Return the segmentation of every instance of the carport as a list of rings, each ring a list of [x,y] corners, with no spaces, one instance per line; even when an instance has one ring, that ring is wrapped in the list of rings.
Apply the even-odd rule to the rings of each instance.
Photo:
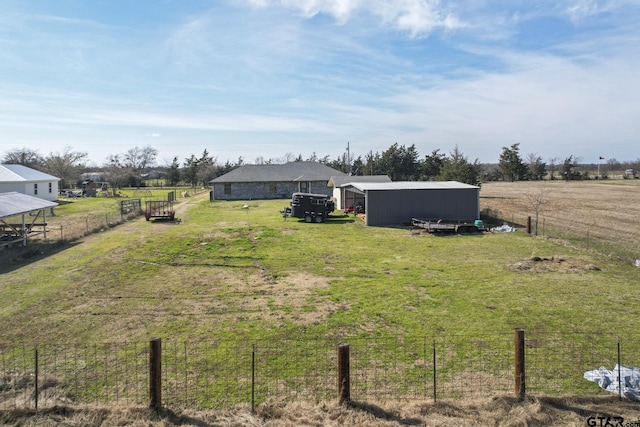
[[[6,193],[0,193],[0,247],[7,246],[22,241],[22,246],[26,246],[29,233],[43,233],[46,239],[46,210],[58,206],[58,203],[45,200],[16,192],[10,192]],[[30,218],[27,222],[27,214]]]
[[[408,181],[404,182],[370,183],[352,183],[345,191],[345,198],[351,198],[355,199],[364,198],[365,216],[366,225],[373,226],[410,225],[413,217],[438,220],[465,221],[472,222],[480,217],[479,195],[480,187],[453,181]]]

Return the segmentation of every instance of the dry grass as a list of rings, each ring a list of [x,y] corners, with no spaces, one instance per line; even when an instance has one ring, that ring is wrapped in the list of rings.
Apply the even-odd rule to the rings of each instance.
[[[530,199],[544,199],[546,203],[539,213],[538,235],[550,238],[557,238],[569,241],[583,248],[594,249],[601,253],[631,259],[640,258],[640,182],[636,180],[622,181],[574,181],[514,182],[495,182],[484,184],[481,190],[481,208],[483,212],[523,227],[528,216],[532,217],[532,227],[535,234],[535,210]]]
[[[253,414],[248,406],[239,406],[224,410],[208,410],[202,411],[184,410],[178,411],[162,410],[158,413],[149,409],[128,407],[88,407],[82,408],[56,407],[38,412],[27,411],[0,412],[0,424],[11,426],[39,426],[43,427],[63,425],[70,427],[77,426],[133,426],[164,427],[175,426],[222,427],[243,426],[266,427],[331,426],[362,426],[381,427],[404,426],[501,426],[505,427],[526,426],[574,427],[587,425],[588,417],[623,417],[625,423],[638,421],[639,404],[628,401],[619,401],[615,396],[583,397],[528,397],[521,401],[513,397],[500,396],[491,399],[456,401],[427,402],[421,401],[383,402],[374,404],[353,402],[349,405],[340,405],[336,401],[315,403],[270,401],[259,406]]]

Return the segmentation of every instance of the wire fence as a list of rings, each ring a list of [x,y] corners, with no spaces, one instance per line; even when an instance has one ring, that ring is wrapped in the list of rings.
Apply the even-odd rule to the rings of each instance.
[[[75,216],[71,219],[59,220],[55,217],[49,219],[46,225],[39,224],[28,229],[27,234],[28,245],[47,244],[52,244],[64,242],[73,242],[85,236],[99,232],[124,223],[143,214],[139,204],[135,209],[129,209],[125,211],[117,212],[108,212],[97,214],[90,214],[79,216]],[[22,234],[22,229],[19,234],[10,230],[8,234],[5,229],[5,233],[0,233],[0,250],[4,246],[10,246],[14,254],[19,255],[20,251],[23,250],[25,238]]]
[[[74,221],[62,222],[48,226],[47,231],[47,240],[52,241],[74,241],[85,236],[122,224],[128,220],[138,217],[143,213],[141,209],[137,209],[126,213],[114,213],[94,214],[84,215],[75,219]]]
[[[161,354],[153,354],[151,343],[112,343],[87,346],[46,344],[35,347],[0,348],[0,409],[51,407],[57,405],[75,406],[101,404],[148,405],[156,393],[161,406],[172,408],[225,408],[240,404],[258,405],[268,399],[320,401],[338,398],[341,391],[339,345],[349,343],[349,398],[360,402],[402,399],[434,400],[485,397],[513,393],[517,386],[517,334],[488,334],[471,337],[458,335],[385,338],[351,338],[340,341],[323,338],[300,340],[263,340],[252,342],[186,341],[166,340],[161,343]],[[622,339],[606,334],[528,334],[523,344],[527,393],[587,395],[598,393],[600,388],[583,378],[584,372],[604,366],[611,369],[620,362],[632,367],[638,354],[637,336]],[[153,373],[152,357],[160,357],[159,372]]]
[[[530,226],[529,232],[533,235],[544,238],[555,239],[565,242],[571,246],[626,261],[634,261],[640,257],[640,242],[635,233],[629,231],[637,229],[627,220],[621,220],[615,217],[615,212],[610,218],[602,219],[599,222],[591,218],[581,218],[574,215],[568,215],[561,213],[545,212],[536,219],[535,215],[523,213],[513,213],[507,216],[503,217],[497,212],[491,210],[483,212],[488,225],[498,226],[505,223],[526,232],[529,220]]]

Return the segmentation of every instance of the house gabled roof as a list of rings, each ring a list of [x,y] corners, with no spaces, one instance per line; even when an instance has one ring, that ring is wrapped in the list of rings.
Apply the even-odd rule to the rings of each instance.
[[[0,219],[23,214],[34,211],[58,206],[58,203],[49,201],[15,192],[9,192],[7,193],[0,193]]]
[[[331,187],[337,188],[345,186],[350,183],[357,182],[365,182],[374,183],[391,182],[391,179],[386,175],[380,175],[358,176],[341,175],[339,176],[332,176],[329,181],[327,185]]]
[[[257,165],[243,165],[209,182],[212,183],[227,183],[250,182],[291,182],[314,181],[327,181],[333,176],[347,175],[322,163],[310,162],[290,162],[285,164]]]
[[[20,182],[43,181],[60,181],[60,178],[56,177],[22,165],[10,164],[2,164],[0,167],[0,182]]]

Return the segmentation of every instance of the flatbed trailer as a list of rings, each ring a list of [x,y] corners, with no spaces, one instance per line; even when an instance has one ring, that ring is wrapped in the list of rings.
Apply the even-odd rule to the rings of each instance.
[[[436,220],[430,219],[412,218],[412,226],[424,229],[431,233],[454,233],[463,234],[478,233],[484,230],[484,226],[481,220],[476,220],[475,222],[448,220]]]
[[[175,217],[175,212],[173,208],[173,201],[164,200],[160,201],[146,201],[145,208],[145,218],[148,222],[152,218],[166,219],[173,220]]]

